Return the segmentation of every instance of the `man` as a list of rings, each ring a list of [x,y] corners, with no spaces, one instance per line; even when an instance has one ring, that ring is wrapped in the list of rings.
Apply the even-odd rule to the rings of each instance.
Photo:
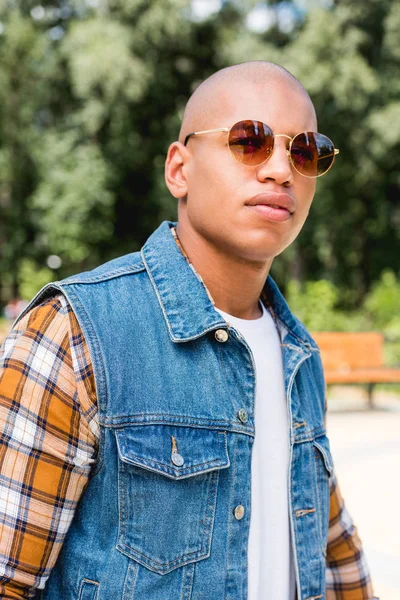
[[[178,225],[165,222],[149,238],[142,250],[44,288],[20,316],[3,347],[0,387],[2,444],[1,515],[1,598],[39,597],[54,600],[295,600],[372,600],[373,591],[358,534],[343,504],[334,474],[325,425],[324,384],[318,346],[290,311],[269,274],[273,259],[295,239],[306,220],[315,191],[316,177],[331,168],[336,150],[328,138],[318,132],[314,106],[301,84],[283,68],[267,62],[250,62],[221,70],[200,85],[187,104],[179,137],[169,148],[166,164],[166,184],[178,203]]]

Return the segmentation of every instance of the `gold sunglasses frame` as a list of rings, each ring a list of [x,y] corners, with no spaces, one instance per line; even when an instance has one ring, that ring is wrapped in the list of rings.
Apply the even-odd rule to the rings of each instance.
[[[273,134],[274,139],[278,137],[284,137],[290,140],[289,147],[285,150],[290,163],[296,172],[305,177],[314,179],[325,175],[332,167],[334,163],[334,157],[340,152],[339,149],[335,148],[332,140],[323,134],[332,144],[334,150],[333,154],[327,154],[326,157],[333,156],[332,162],[328,169],[319,175],[313,176],[303,175],[296,167],[291,156],[291,147],[296,137],[304,133],[310,133],[308,132],[300,132],[293,137],[293,138],[285,134]],[[220,128],[198,131],[189,133],[185,138],[184,143],[185,147],[190,137],[219,132],[225,132],[229,134],[233,127],[242,121],[238,121],[229,128]],[[236,161],[247,166],[259,166],[267,161],[272,154],[268,156],[261,162],[256,165],[247,165],[237,159],[229,146],[229,150]],[[254,121],[260,123],[262,122]]]

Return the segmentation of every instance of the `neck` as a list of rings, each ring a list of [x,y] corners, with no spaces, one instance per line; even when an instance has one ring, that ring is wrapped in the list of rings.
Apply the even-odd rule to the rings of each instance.
[[[196,270],[200,274],[212,297],[217,308],[229,314],[242,319],[257,319],[263,314],[259,304],[259,299],[272,263],[272,259],[265,263],[253,262],[237,257],[213,246],[202,237],[194,232],[186,230],[177,224],[177,234],[184,250]]]

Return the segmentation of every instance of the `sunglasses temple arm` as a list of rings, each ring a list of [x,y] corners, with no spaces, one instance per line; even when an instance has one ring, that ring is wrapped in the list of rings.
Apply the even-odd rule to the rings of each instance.
[[[322,159],[339,154],[339,150],[337,149],[335,149],[333,153],[326,154],[321,157]]]
[[[211,133],[222,132],[228,132],[231,130],[228,128],[217,128],[215,129],[205,130],[194,132],[189,133],[186,137],[184,143],[185,146],[187,142],[190,137],[195,136]]]

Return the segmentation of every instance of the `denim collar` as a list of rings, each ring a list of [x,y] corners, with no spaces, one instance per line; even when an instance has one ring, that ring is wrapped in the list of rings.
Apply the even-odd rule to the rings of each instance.
[[[213,330],[226,327],[227,323],[215,308],[212,298],[201,277],[184,255],[171,232],[171,228],[176,226],[176,222],[164,221],[148,239],[142,249],[142,258],[158,298],[172,341],[177,342],[186,342],[197,338]],[[272,309],[278,322],[281,338],[290,332],[293,342],[296,346],[296,341],[307,349],[317,349],[315,343],[302,325],[292,314],[287,304],[273,279],[268,275],[264,288],[264,297]]]

